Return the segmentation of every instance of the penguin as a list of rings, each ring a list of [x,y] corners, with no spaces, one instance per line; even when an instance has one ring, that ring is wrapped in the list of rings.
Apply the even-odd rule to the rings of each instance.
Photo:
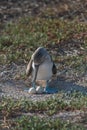
[[[48,52],[44,47],[40,47],[36,49],[34,53],[33,53],[29,62],[27,66],[26,73],[27,77],[28,76],[32,75],[32,87],[36,89],[36,84],[34,83],[38,80],[45,80],[46,82],[46,86],[44,92],[49,93],[48,84],[49,81],[52,76],[52,75],[57,73],[57,69],[56,66],[53,61],[52,58]]]

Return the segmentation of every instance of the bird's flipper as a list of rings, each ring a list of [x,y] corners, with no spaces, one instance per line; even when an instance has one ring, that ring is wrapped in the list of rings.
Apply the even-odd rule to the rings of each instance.
[[[55,64],[53,63],[52,71],[54,75],[55,74],[57,73],[57,69]]]
[[[34,74],[32,81],[32,82],[36,82],[34,81],[36,80],[38,71],[39,65],[35,65],[35,69]]]
[[[31,58],[27,66],[26,73],[27,77],[28,75],[29,77],[32,72],[32,60]]]

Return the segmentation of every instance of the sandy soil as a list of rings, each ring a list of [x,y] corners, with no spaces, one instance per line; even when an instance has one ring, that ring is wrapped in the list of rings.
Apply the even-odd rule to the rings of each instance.
[[[54,11],[54,15],[51,15],[51,17],[60,18],[66,19],[66,18],[71,20],[75,17],[77,16],[77,20],[79,20],[85,22],[87,21],[87,1],[85,0],[74,0],[76,1],[68,0],[53,0],[41,0],[43,1],[37,0],[19,0],[21,1],[15,0],[0,0],[0,27],[1,31],[2,29],[7,22],[12,21],[16,21],[14,20],[24,16],[29,16],[34,15],[32,16],[49,17],[45,15],[44,10],[45,10],[51,7]],[[51,96],[55,95],[53,94],[35,94],[31,95],[25,90],[28,90],[31,85],[31,79],[23,79],[22,76],[25,73],[26,65],[24,64],[19,65],[14,63],[9,64],[11,65],[3,65],[5,66],[0,65],[0,98],[4,96],[16,98],[15,99],[23,98],[25,97],[34,101],[41,100],[45,100]],[[85,94],[87,93],[87,74],[85,73],[86,74],[82,77],[81,75],[81,78],[77,79],[74,78],[71,72],[73,72],[68,70],[69,71],[65,72],[61,75],[59,75],[59,72],[49,84],[51,86],[58,87],[59,91],[63,91],[66,93],[70,93],[73,91],[79,91]],[[85,115],[82,112],[82,116],[80,111],[76,111],[78,112],[74,112],[60,113],[57,115],[56,116],[64,119],[64,118],[68,120],[73,119],[74,122],[77,122],[77,120],[81,120],[81,117]],[[2,23],[4,23],[3,27],[2,24]],[[73,77],[74,79],[72,82]],[[55,115],[53,116],[56,118]],[[73,9],[74,7],[74,11]]]

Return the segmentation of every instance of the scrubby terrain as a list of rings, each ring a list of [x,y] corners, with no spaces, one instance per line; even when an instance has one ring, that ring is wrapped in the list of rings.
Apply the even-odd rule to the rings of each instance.
[[[29,130],[27,129],[35,130],[44,129],[51,130],[49,129],[58,130],[65,130],[69,129],[74,130],[83,130],[87,129],[87,76],[87,0],[65,0],[53,0],[41,0],[43,1],[35,0],[19,0],[21,1],[13,0],[1,0],[0,3],[0,101],[0,130],[12,130],[10,129],[19,130]],[[49,52],[52,56],[55,63],[57,67],[57,75],[53,77],[49,83],[49,87],[58,87],[59,90],[57,94],[34,94],[30,95],[27,91],[31,85],[31,77],[27,78],[25,74],[26,67],[32,54],[38,46],[42,46],[46,47]]]

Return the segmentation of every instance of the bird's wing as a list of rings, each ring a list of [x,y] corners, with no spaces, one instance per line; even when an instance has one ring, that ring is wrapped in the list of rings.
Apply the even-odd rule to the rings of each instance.
[[[34,83],[36,80],[39,67],[39,65],[36,65],[35,67],[34,74],[32,80]]]
[[[27,77],[28,75],[29,77],[32,72],[32,68],[33,70],[32,65],[32,60],[31,58],[27,66],[26,73]]]
[[[56,74],[57,73],[57,69],[55,63],[53,61],[52,57],[53,56],[49,56],[51,57],[51,61],[53,62],[52,72],[54,74]]]
[[[52,71],[54,75],[55,74],[57,73],[57,69],[55,64],[53,63]]]

